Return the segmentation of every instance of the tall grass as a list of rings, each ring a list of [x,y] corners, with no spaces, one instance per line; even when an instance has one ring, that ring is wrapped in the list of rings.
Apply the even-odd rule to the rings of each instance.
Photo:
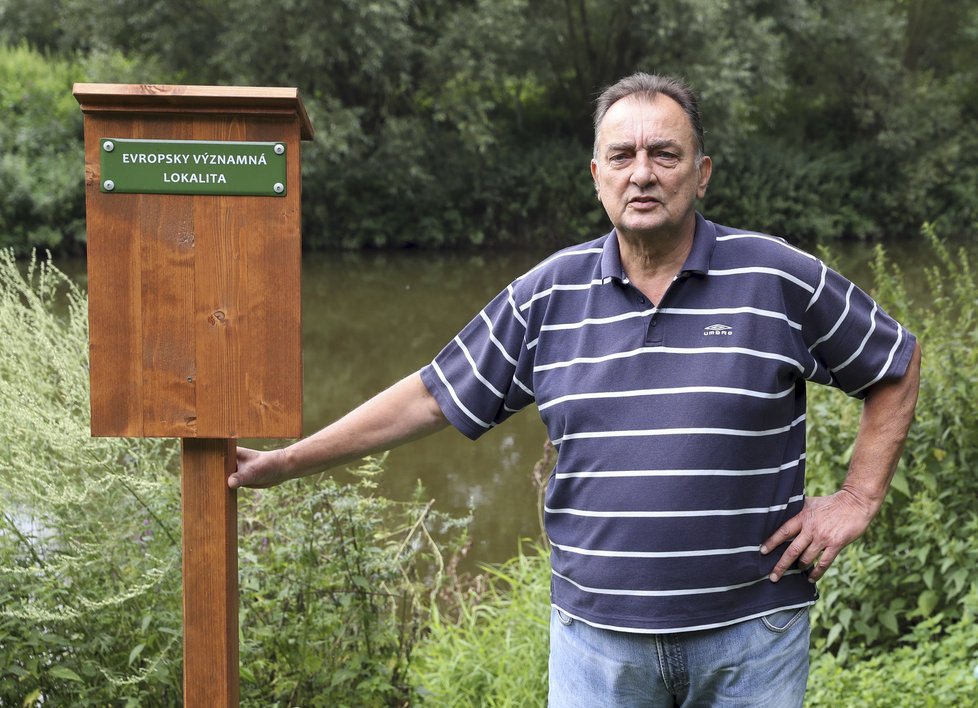
[[[517,556],[503,565],[486,568],[489,583],[484,590],[459,599],[456,619],[436,613],[428,626],[428,634],[418,649],[412,671],[412,677],[419,695],[424,701],[436,706],[541,706],[546,704],[549,612],[550,565],[547,551],[537,544],[522,547]]]
[[[179,481],[175,476],[176,448],[172,441],[93,438],[89,436],[87,320],[85,295],[45,261],[31,260],[22,273],[9,250],[0,250],[0,517],[0,704],[19,705],[61,701],[82,705],[104,705],[109,699],[179,701],[181,659]]]

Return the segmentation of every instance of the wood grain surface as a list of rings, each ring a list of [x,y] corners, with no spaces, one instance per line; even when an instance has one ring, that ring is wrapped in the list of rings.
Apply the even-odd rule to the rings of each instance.
[[[182,451],[184,675],[184,705],[188,708],[227,708],[239,705],[238,595],[236,490],[227,489],[226,478],[234,471],[236,448],[232,440],[184,439]]]

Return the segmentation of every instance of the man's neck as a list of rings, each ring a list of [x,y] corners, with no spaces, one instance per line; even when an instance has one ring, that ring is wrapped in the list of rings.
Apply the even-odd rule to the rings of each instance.
[[[674,234],[648,233],[643,234],[616,232],[617,236],[622,266],[627,276],[634,282],[653,280],[672,279],[681,269],[691,251],[695,229],[695,218],[679,232]]]

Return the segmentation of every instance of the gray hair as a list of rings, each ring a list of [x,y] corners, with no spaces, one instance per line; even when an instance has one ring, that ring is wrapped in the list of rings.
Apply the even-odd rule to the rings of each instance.
[[[704,131],[697,97],[689,85],[682,80],[674,77],[639,72],[623,78],[614,84],[604,89],[597,99],[594,115],[594,157],[598,155],[598,133],[600,125],[610,107],[619,100],[631,96],[636,95],[647,100],[653,100],[657,94],[662,94],[676,101],[681,107],[689,119],[696,141],[696,157],[698,162],[705,154]]]

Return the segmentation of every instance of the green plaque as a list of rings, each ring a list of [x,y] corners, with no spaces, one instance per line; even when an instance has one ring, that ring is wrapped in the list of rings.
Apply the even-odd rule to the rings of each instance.
[[[101,138],[100,143],[101,189],[103,193],[131,193],[215,195],[284,196],[287,192],[286,144],[277,142],[181,141]]]

